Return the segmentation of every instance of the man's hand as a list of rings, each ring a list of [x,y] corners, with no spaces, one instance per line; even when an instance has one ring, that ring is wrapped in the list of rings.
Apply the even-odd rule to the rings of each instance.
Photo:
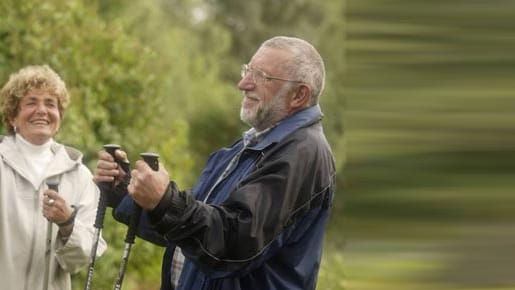
[[[137,204],[141,206],[142,208],[151,210],[155,208],[162,198],[170,182],[169,175],[167,171],[160,165],[158,171],[152,170],[143,160],[138,160],[135,165],[135,169],[131,171],[131,180],[128,189],[129,194]]]
[[[98,152],[98,159],[97,164],[94,175],[94,181],[98,183],[99,182],[111,182],[115,181],[115,185],[122,181],[124,177],[127,173],[123,170],[109,153],[103,150]],[[125,151],[120,150],[116,150],[115,153],[117,160],[128,163],[127,155]]]

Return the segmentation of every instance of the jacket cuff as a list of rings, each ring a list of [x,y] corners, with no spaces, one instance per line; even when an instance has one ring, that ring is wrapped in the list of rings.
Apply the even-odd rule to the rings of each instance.
[[[116,208],[122,200],[127,194],[127,187],[130,181],[130,176],[126,176],[122,181],[109,192],[108,191],[105,195],[106,201],[106,205],[109,207]]]
[[[183,207],[183,203],[179,200],[179,191],[175,182],[171,181],[158,205],[152,210],[149,211],[149,217],[151,222],[155,224],[159,224],[163,219],[169,210],[174,213],[178,212],[182,212]]]

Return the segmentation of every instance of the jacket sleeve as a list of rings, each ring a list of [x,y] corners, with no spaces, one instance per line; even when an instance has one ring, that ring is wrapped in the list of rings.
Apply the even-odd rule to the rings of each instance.
[[[259,260],[270,254],[288,240],[287,236],[299,220],[311,215],[306,214],[311,210],[320,211],[323,203],[328,206],[327,198],[332,190],[333,179],[324,175],[329,171],[322,172],[315,166],[310,166],[321,160],[315,160],[319,154],[314,153],[312,148],[292,147],[285,146],[277,152],[272,152],[259,163],[251,174],[231,192],[229,197],[222,205],[209,205],[196,200],[189,192],[181,191],[172,183],[160,203],[150,214],[151,220],[159,231],[170,241],[180,246],[186,256],[206,271],[214,270],[229,273],[237,271],[245,271]]]
[[[156,231],[155,226],[149,222],[148,213],[146,210],[143,210],[140,219],[136,233],[137,236],[147,241],[159,246],[168,246],[168,243],[164,237],[160,233]],[[128,225],[132,214],[133,214],[134,210],[135,203],[130,196],[126,195],[121,201],[118,205],[113,211],[113,217],[118,221],[127,225]]]
[[[78,191],[76,193],[75,204],[78,208],[78,210],[71,235],[64,244],[58,237],[56,244],[56,258],[61,267],[66,271],[71,273],[75,273],[82,267],[88,264],[93,243],[95,236],[95,230],[94,225],[99,196],[99,192],[98,188],[92,179],[92,175],[86,167],[81,165],[77,174],[77,177],[73,177],[74,189]],[[97,249],[97,256],[99,256],[106,250],[107,246],[102,237],[100,237]]]

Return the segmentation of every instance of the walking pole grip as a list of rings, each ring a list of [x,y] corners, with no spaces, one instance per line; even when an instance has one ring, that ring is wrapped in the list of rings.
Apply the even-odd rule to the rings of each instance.
[[[121,289],[128,262],[129,257],[132,245],[134,242],[142,212],[142,208],[138,204],[134,203],[133,211],[130,218],[128,227],[125,239],[125,248],[123,254],[117,279],[115,283],[114,290],[119,290]],[[159,167],[158,161],[159,155],[155,153],[141,153],[140,155],[147,164],[155,171],[157,171]]]
[[[108,192],[101,191],[99,199],[99,201],[97,209],[97,213],[94,225],[96,229],[102,229],[106,210],[106,196]],[[103,146],[105,151],[108,152],[116,161],[115,152],[116,150],[121,148],[120,145],[114,144],[107,144]],[[107,191],[111,191],[113,189],[114,185],[114,181],[112,182],[106,182],[104,186],[102,187],[107,189]]]
[[[133,244],[135,239],[136,233],[138,227],[141,214],[142,208],[136,204],[135,205],[129,224],[129,226],[125,241],[127,243]],[[159,160],[158,162],[159,155],[155,153],[141,153],[140,155],[143,159],[149,166],[149,167],[155,171],[157,171],[159,167]]]
[[[114,185],[114,181],[112,182],[105,182],[98,187],[101,189],[98,203],[94,226],[95,228],[95,233],[91,251],[90,254],[90,265],[89,263],[86,279],[85,290],[90,290],[91,288],[93,274],[95,265],[97,249],[99,244],[100,236],[104,221],[107,204],[106,199],[106,195],[113,189]],[[116,144],[107,144],[103,146],[105,151],[108,152],[116,161],[115,152],[116,150],[122,148]]]
[[[57,192],[58,190],[58,184],[47,183],[48,188],[53,190]]]
[[[152,153],[149,152],[145,153],[141,153],[140,155],[143,159],[154,171],[158,171],[159,167],[159,160],[158,162],[159,155],[155,153]]]

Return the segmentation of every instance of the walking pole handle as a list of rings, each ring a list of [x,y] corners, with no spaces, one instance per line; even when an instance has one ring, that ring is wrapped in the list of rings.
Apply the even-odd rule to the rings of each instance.
[[[97,209],[97,213],[94,225],[96,229],[102,229],[106,210],[106,196],[107,192],[105,192],[101,191],[100,195]],[[115,152],[116,150],[121,148],[120,145],[114,144],[107,144],[103,146],[105,151],[109,153],[116,161]],[[107,181],[104,188],[108,188],[109,192],[114,186],[114,181],[110,183],[108,182]]]
[[[134,206],[133,213],[129,222],[129,225],[125,241],[127,243],[133,244],[134,242],[141,215],[142,209],[139,205],[135,204]],[[157,171],[159,167],[159,160],[158,162],[159,155],[155,153],[150,153],[141,153],[140,155],[143,159],[149,166],[149,167],[155,171]]]
[[[47,183],[48,188],[53,190],[57,192],[58,190],[58,184],[55,184]]]
[[[158,171],[159,167],[159,163],[158,158],[159,160],[159,155],[155,153],[147,152],[145,153],[141,153],[140,155],[143,159],[154,171]]]
[[[134,203],[133,211],[130,217],[129,223],[125,239],[125,247],[117,279],[115,283],[114,290],[121,290],[123,281],[132,245],[134,242],[137,230],[142,212],[142,208],[138,204]],[[140,155],[147,164],[155,171],[157,171],[159,167],[158,159],[159,155],[155,153],[141,153]]]
[[[96,255],[101,233],[103,226],[106,210],[107,205],[106,196],[108,192],[112,190],[114,186],[114,181],[112,182],[104,182],[103,186],[99,186],[100,190],[100,194],[97,209],[97,211],[94,224],[95,230],[94,240],[92,246],[90,254],[90,262],[88,266],[87,276],[86,277],[85,290],[90,290],[92,282],[94,270],[96,259]],[[121,148],[120,145],[114,144],[105,144],[103,147],[106,152],[108,152],[116,161],[115,152],[116,150]]]

